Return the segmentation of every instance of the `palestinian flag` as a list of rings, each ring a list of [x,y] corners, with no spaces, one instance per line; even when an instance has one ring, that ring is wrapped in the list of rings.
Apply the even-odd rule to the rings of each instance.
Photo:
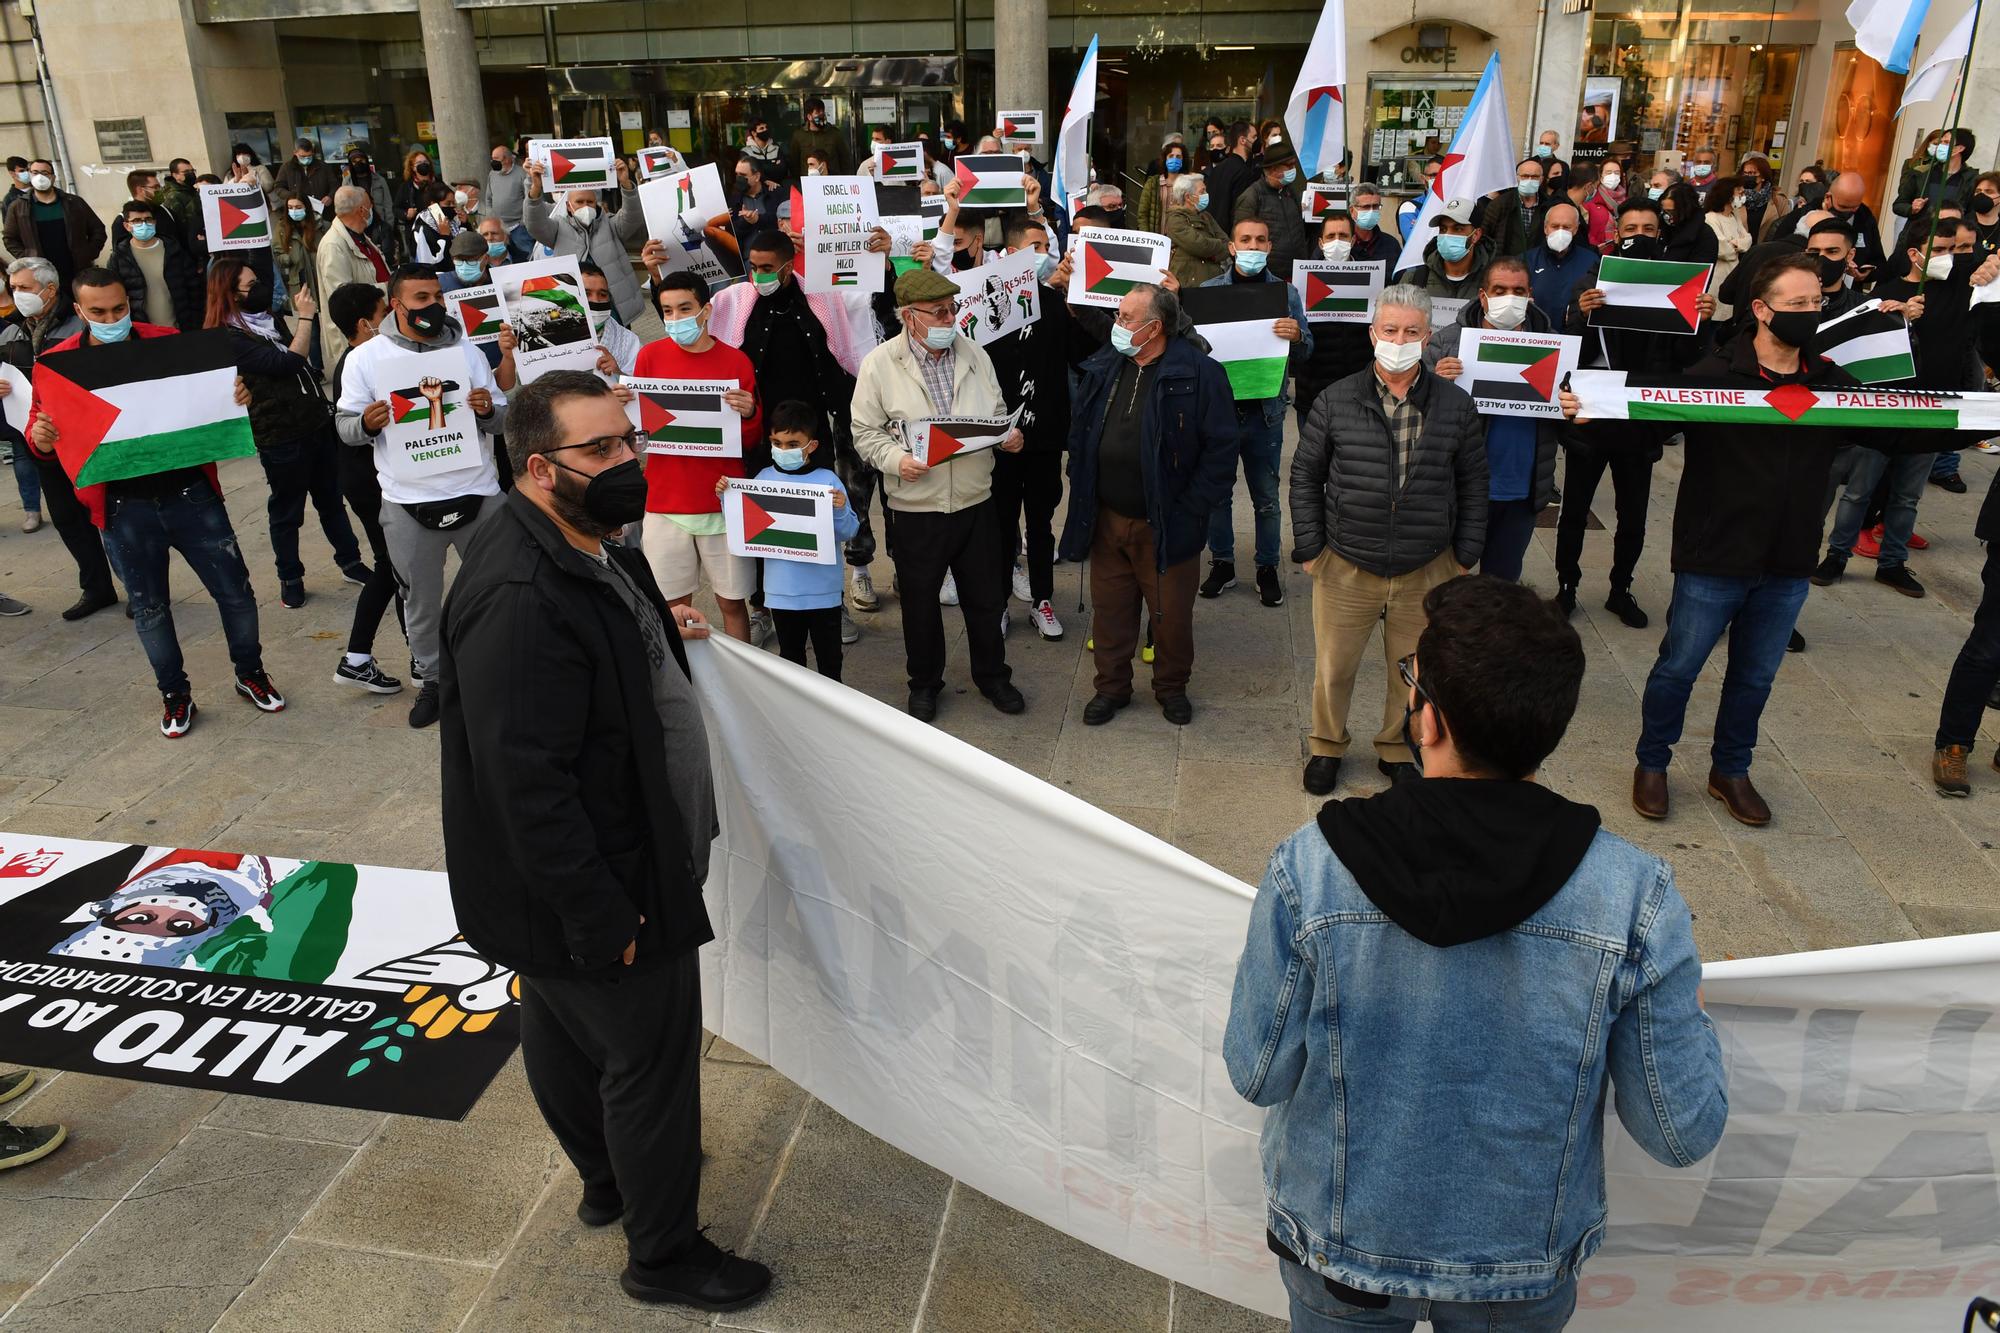
[[[417,424],[427,427],[432,424],[429,420],[431,407],[419,384],[389,391],[387,397],[391,410],[391,419],[397,424]],[[462,388],[456,381],[442,380],[445,399],[440,405],[447,420],[450,412],[459,408],[463,403],[450,401],[451,396]]]
[[[212,196],[216,205],[218,234],[222,243],[248,247],[252,241],[257,245],[268,245],[270,236],[268,201],[261,188],[251,184],[243,187],[227,186],[216,188]]]
[[[58,428],[57,454],[68,476],[81,487],[251,455],[256,452],[246,409],[233,401],[237,371],[230,333],[217,329],[46,353],[37,363],[32,378],[36,403]]]
[[[1461,386],[1477,400],[1482,399],[1545,405],[1555,404],[1557,380],[1562,356],[1561,348],[1525,342],[1502,341],[1489,334],[1479,340],[1475,359],[1467,362]]]
[[[912,456],[925,466],[934,466],[957,455],[991,449],[1004,442],[1013,429],[1012,418],[945,418],[913,423],[911,443]]]
[[[1738,422],[1753,425],[1975,431],[1985,434],[2000,432],[2000,394],[1897,391],[1863,388],[1815,388],[1795,383],[1767,387],[1730,380],[1632,376],[1623,372],[1578,370],[1571,375],[1569,387],[1579,400],[1579,416],[1594,419]]]
[[[1183,288],[1180,294],[1183,310],[1210,345],[1210,355],[1224,367],[1237,403],[1273,398],[1282,393],[1290,346],[1273,331],[1274,321],[1289,317],[1288,285],[1274,280],[1260,283],[1237,283],[1224,286]]]
[[[521,298],[543,302],[554,308],[581,314],[585,309],[580,293],[568,277],[562,274],[546,274],[526,279],[520,285]]]
[[[635,396],[627,411],[637,429],[645,436],[649,452],[711,456],[740,456],[740,430],[735,434],[736,450],[730,450],[729,418],[742,419],[722,402],[720,391],[675,387],[647,387],[643,384],[628,384]]]
[[[1865,385],[1908,379],[1916,374],[1907,321],[1900,315],[1882,312],[1880,300],[1871,300],[1840,316],[1820,324],[1811,350],[1840,366]]]
[[[960,207],[987,208],[1021,207],[1026,204],[1022,162],[1013,154],[959,155],[954,162],[954,171],[961,188]]]
[[[691,174],[682,174],[675,182],[674,210],[676,214],[683,215],[697,207],[695,190]]]
[[[549,152],[549,173],[551,189],[557,191],[595,189],[607,186],[611,180],[611,166],[609,157],[602,146],[588,143],[570,144],[567,153],[551,148]]]
[[[1087,234],[1078,241],[1082,249],[1083,288],[1090,293],[1119,299],[1137,285],[1158,282],[1162,273],[1154,264],[1155,250],[1148,245],[1102,240],[1095,234]]]
[[[1614,255],[1602,259],[1596,285],[1606,296],[1606,304],[1590,312],[1589,326],[1683,335],[1694,334],[1700,323],[1698,302],[1706,287],[1713,268],[1708,264],[1632,259]]]
[[[843,287],[859,287],[862,281],[861,274],[856,270],[849,268],[842,268],[832,273],[829,278],[829,285],[836,288]]]
[[[1038,110],[1001,111],[999,118],[1000,136],[1004,143],[1020,145],[1037,145],[1042,143],[1044,138],[1044,125],[1043,112]]]
[[[1309,183],[1306,187],[1302,199],[1302,219],[1309,222],[1322,223],[1328,217],[1345,210],[1347,203],[1347,190],[1345,186],[1325,183]]]
[[[1330,262],[1298,261],[1294,263],[1294,285],[1299,289],[1309,321],[1318,315],[1319,321],[1364,322],[1369,318],[1374,299],[1382,286],[1383,266],[1379,264],[1334,264]]]
[[[887,144],[876,148],[874,155],[878,180],[885,182],[920,181],[923,176],[923,149],[920,143]]]
[[[739,491],[744,543],[776,547],[810,556],[817,556],[820,550],[819,536],[814,521],[819,508],[812,497],[762,492]]]
[[[467,337],[498,336],[499,326],[504,320],[497,291],[489,285],[478,289],[471,295],[466,294],[473,289],[464,289],[448,294],[456,307],[456,312]]]

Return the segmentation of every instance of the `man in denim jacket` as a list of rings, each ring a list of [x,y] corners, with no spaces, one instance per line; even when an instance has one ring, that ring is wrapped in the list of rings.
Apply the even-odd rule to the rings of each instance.
[[[1402,663],[1410,743],[1427,780],[1399,784],[1372,797],[1335,801],[1276,850],[1254,906],[1225,1038],[1227,1067],[1240,1094],[1271,1109],[1262,1137],[1270,1245],[1280,1258],[1296,1331],[1411,1329],[1419,1319],[1442,1331],[1503,1326],[1526,1333],[1563,1328],[1575,1308],[1577,1271],[1601,1243],[1605,1222],[1602,1128],[1608,1091],[1629,1134],[1661,1163],[1689,1167],[1716,1147],[1728,1110],[1718,1041],[1698,1002],[1700,971],[1688,912],[1667,864],[1601,829],[1596,809],[1571,803],[1531,780],[1573,716],[1585,661],[1578,637],[1558,612],[1528,589],[1490,577],[1461,577],[1430,590],[1419,649]]]

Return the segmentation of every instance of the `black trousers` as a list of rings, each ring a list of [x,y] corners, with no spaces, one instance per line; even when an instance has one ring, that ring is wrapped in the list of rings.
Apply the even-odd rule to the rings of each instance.
[[[40,480],[44,509],[77,568],[80,591],[86,596],[98,600],[116,599],[116,592],[101,535],[61,464],[52,457],[44,457],[29,449]]]
[[[1557,536],[1555,563],[1560,583],[1575,588],[1581,582],[1580,558],[1592,500],[1606,469],[1610,470],[1615,496],[1615,525],[1610,586],[1614,592],[1629,589],[1644,544],[1653,460],[1643,454],[1603,449],[1573,439],[1568,445]]]
[[[837,682],[841,679],[842,657],[840,606],[802,610],[770,609],[782,657],[801,666],[807,665],[807,645],[809,640],[818,673]]]
[[[347,652],[371,655],[383,613],[393,598],[400,627],[404,622],[404,609],[398,579],[380,521],[382,498],[372,450],[340,444],[337,456],[341,491],[353,513],[362,526],[373,557],[372,574],[357,597]]]
[[[701,1003],[697,954],[692,950],[672,958],[580,978],[521,977],[521,1042],[528,1083],[543,1116],[583,1180],[584,1197],[595,1206],[623,1207],[630,1265],[641,1281],[651,1277],[696,1235],[701,1158],[700,1099]]]
[[[897,510],[894,560],[902,605],[909,688],[942,690],[945,653],[943,618],[938,596],[948,570],[955,578],[965,625],[973,681],[984,694],[1010,682],[1000,618],[1005,608],[1009,570],[1001,558],[1001,539],[994,500],[955,513]]]
[[[1010,570],[1016,555],[1024,549],[1031,591],[1036,604],[1053,598],[1054,533],[1053,520],[1063,494],[1063,454],[1059,451],[1031,452],[1025,451],[1014,453],[995,452],[992,485],[1001,539],[1001,557]],[[1020,522],[1025,512],[1025,536]]]
[[[306,436],[258,449],[258,456],[270,486],[267,507],[271,540],[279,581],[301,580],[306,572],[299,553],[299,534],[309,500],[316,511],[338,567],[346,569],[360,560],[359,547],[343,507],[337,451],[351,447],[340,443],[330,423]]]
[[[882,530],[881,545],[884,553],[893,556],[892,519],[879,471],[862,457],[853,445],[851,430],[848,426],[837,424],[832,427],[835,444],[835,470],[848,494],[849,505],[860,523],[856,535],[845,544],[844,553],[847,565],[866,569],[878,549],[871,518],[872,503],[879,494],[882,498]]]

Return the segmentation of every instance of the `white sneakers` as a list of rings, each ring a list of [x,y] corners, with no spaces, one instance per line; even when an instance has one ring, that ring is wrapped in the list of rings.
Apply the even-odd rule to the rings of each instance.
[[[1058,640],[1062,638],[1063,629],[1049,601],[1044,600],[1035,605],[1030,615],[1030,621],[1044,640]]]
[[[879,609],[880,600],[872,582],[871,574],[866,567],[856,567],[851,570],[850,599],[853,609],[862,612],[871,612]]]
[[[1013,566],[1011,591],[1014,599],[1030,606],[1035,605],[1027,572],[1022,564],[1017,563]]]

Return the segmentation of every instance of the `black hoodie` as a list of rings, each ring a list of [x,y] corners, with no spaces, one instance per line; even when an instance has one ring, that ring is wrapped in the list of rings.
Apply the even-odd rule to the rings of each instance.
[[[1475,779],[1435,779],[1402,783],[1374,796],[1326,802],[1317,819],[1327,843],[1371,902],[1404,930],[1429,945],[1442,948],[1482,939],[1511,929],[1534,914],[1566,884],[1586,854],[1601,824],[1597,808],[1568,801],[1534,782]]]

